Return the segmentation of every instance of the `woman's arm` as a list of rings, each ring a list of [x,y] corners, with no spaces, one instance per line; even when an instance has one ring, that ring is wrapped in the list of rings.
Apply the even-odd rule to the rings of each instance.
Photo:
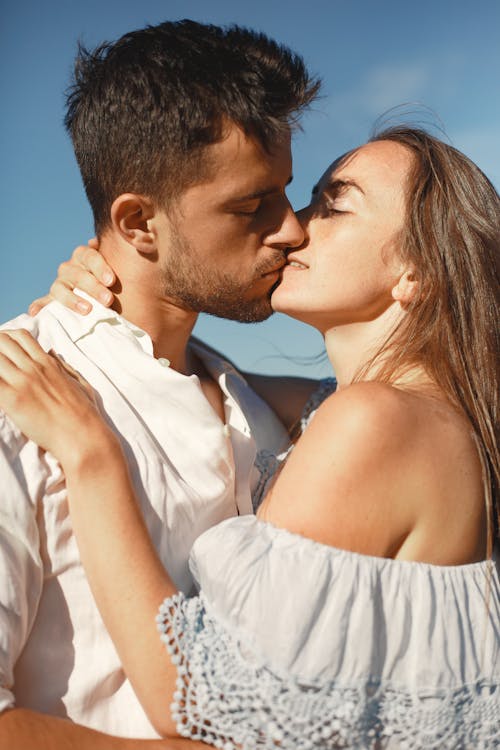
[[[23,750],[36,748],[36,750],[67,750],[72,747],[81,750],[207,750],[207,743],[177,738],[170,738],[157,740],[131,739],[109,735],[75,723],[66,719],[21,708],[14,708],[4,711],[0,716],[0,750]]]
[[[169,708],[178,672],[170,660],[156,630],[155,617],[162,599],[175,593],[176,588],[156,555],[137,502],[119,441],[102,419],[92,401],[78,382],[68,374],[57,359],[45,353],[26,331],[0,332],[0,406],[27,436],[59,459],[65,473],[72,520],[82,559],[95,599],[114,642],[125,670],[151,722],[162,736],[175,733],[175,726],[169,715]]]

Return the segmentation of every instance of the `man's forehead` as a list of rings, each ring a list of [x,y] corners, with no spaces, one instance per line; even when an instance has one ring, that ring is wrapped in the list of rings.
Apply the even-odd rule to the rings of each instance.
[[[222,139],[206,147],[205,153],[208,159],[217,163],[219,167],[227,165],[227,156],[230,154],[237,158],[245,160],[260,160],[267,163],[273,163],[277,160],[291,158],[291,133],[287,130],[271,139],[264,141],[255,134],[247,133],[234,123],[224,129],[224,135]]]
[[[203,178],[193,187],[210,188],[220,191],[235,191],[243,195],[282,189],[291,181],[292,169],[291,141],[289,136],[281,138],[266,148],[254,138],[235,128],[226,138],[205,148],[206,168]]]

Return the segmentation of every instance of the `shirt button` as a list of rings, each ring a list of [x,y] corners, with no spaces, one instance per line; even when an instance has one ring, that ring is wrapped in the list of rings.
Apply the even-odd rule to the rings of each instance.
[[[169,362],[171,361],[166,358],[162,358],[164,357],[158,359],[158,363],[163,367],[169,367],[171,363]]]
[[[145,334],[145,332],[139,329],[132,329],[132,331],[133,335],[139,338],[139,337],[143,337]]]
[[[224,423],[223,429],[223,433],[225,437],[230,437],[230,430],[229,425],[225,424]]]

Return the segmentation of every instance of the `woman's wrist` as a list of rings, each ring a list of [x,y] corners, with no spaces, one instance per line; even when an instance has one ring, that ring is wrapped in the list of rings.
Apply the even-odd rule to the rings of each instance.
[[[62,467],[67,478],[71,475],[84,475],[91,472],[93,475],[104,472],[116,462],[123,463],[125,460],[119,439],[104,423],[100,422],[95,425],[87,425],[83,431],[72,435],[71,439],[66,441],[55,453]]]

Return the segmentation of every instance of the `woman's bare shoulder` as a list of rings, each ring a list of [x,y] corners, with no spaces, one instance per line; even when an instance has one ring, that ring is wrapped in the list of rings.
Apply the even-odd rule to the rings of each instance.
[[[322,542],[368,554],[394,557],[413,534],[424,530],[424,536],[441,530],[443,521],[450,516],[451,504],[456,511],[454,495],[460,488],[446,490],[462,457],[476,461],[476,456],[466,456],[467,450],[474,452],[467,429],[460,420],[455,420],[451,409],[437,400],[385,384],[372,382],[353,384],[330,396],[320,407],[310,425],[297,445],[277,482],[268,505],[269,520]],[[420,555],[414,545],[409,554]],[[471,489],[478,479],[472,476]]]
[[[272,491],[270,500],[264,504],[263,513],[268,520],[321,542],[369,554],[390,555],[396,541],[408,534],[415,520],[409,508],[395,502],[410,450],[407,438],[411,438],[404,399],[391,388],[380,384],[360,383],[338,391],[323,402],[304,434],[295,447]]]
[[[374,382],[360,382],[339,390],[326,399],[317,411],[303,439],[304,447],[315,452],[315,446],[322,446],[322,450],[336,452],[341,451],[349,461],[354,463],[398,460],[411,451],[418,438],[418,422],[422,406],[406,393],[390,385]]]

